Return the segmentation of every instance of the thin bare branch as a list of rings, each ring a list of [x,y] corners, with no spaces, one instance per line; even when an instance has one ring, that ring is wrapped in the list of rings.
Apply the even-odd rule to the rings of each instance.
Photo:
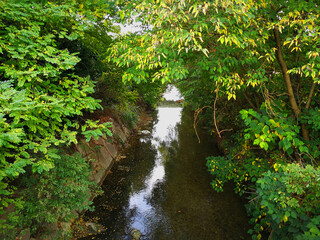
[[[220,139],[221,137],[221,135],[218,128],[216,121],[216,104],[218,97],[219,88],[218,88],[215,90],[216,94],[216,95],[214,103],[214,109],[213,107],[214,113],[214,122],[216,130],[219,136]]]
[[[197,120],[198,116],[203,110],[203,109],[207,108],[211,108],[212,110],[212,107],[210,106],[203,106],[205,107],[199,108],[197,109],[194,114],[194,122],[193,126],[198,140],[200,144],[200,138],[196,129],[197,123],[198,123]]]

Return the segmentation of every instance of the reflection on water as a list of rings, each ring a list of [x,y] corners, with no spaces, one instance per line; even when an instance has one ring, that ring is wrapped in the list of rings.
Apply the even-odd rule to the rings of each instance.
[[[132,146],[126,151],[127,158],[114,165],[112,169],[112,174],[108,175],[102,187],[105,192],[104,196],[95,199],[95,212],[87,214],[87,219],[98,218],[98,222],[107,228],[106,232],[94,236],[95,239],[132,239],[129,232],[134,228],[142,232],[141,239],[156,240],[169,239],[186,240],[204,240],[208,239],[223,240],[230,240],[249,239],[246,233],[248,229],[246,214],[242,202],[233,192],[231,186],[222,193],[216,194],[210,185],[211,178],[205,165],[207,156],[219,154],[217,148],[208,133],[199,131],[202,141],[199,145],[192,126],[193,122],[192,113],[179,107],[158,107],[157,121],[154,125],[150,135],[140,136],[131,142]],[[123,164],[127,167],[128,171],[123,171]]]
[[[159,107],[157,116],[158,122],[154,127],[152,133],[152,138],[151,140],[152,144],[157,151],[153,168],[146,178],[144,183],[144,187],[141,191],[133,192],[130,196],[129,200],[128,215],[130,219],[130,229],[134,228],[140,230],[143,235],[148,235],[151,230],[150,223],[155,224],[155,222],[162,223],[164,215],[155,212],[161,212],[160,208],[155,209],[152,205],[150,201],[152,193],[158,184],[162,183],[165,179],[165,159],[162,155],[160,150],[164,145],[169,147],[170,143],[178,140],[177,125],[181,119],[182,108],[180,107],[171,108],[167,107]]]

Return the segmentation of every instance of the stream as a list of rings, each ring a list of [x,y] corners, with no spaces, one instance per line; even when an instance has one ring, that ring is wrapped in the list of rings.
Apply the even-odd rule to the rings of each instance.
[[[206,167],[206,156],[219,155],[219,151],[211,136],[203,129],[199,129],[200,143],[198,141],[193,128],[193,114],[188,109],[184,109],[180,106],[158,106],[156,116],[151,126],[140,134],[130,139],[130,145],[123,154],[125,157],[113,165],[111,172],[106,178],[102,186],[105,194],[94,199],[95,211],[86,213],[84,217],[86,221],[94,221],[104,226],[106,231],[81,239],[133,239],[130,233],[134,228],[141,232],[141,239],[156,240],[168,239],[187,240],[233,240],[250,239],[247,233],[249,227],[243,200],[234,193],[231,185],[227,185],[223,193],[216,193],[210,185],[212,179]],[[169,100],[179,100],[178,94],[174,88],[163,96]]]

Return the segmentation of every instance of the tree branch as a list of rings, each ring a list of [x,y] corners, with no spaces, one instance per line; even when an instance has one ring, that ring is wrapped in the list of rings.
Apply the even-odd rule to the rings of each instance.
[[[257,110],[257,108],[246,93],[244,90],[243,94],[245,98],[249,104],[253,109]]]
[[[214,113],[214,122],[216,130],[219,136],[220,139],[221,137],[221,133],[225,131],[231,131],[234,129],[227,129],[219,131],[216,120],[216,104],[218,97],[218,93],[219,89],[218,87],[215,91],[216,93],[216,97],[214,103],[214,109],[213,107]]]
[[[313,83],[309,93],[308,99],[306,105],[306,107],[304,108],[309,109],[310,107],[311,101],[312,99],[316,84],[314,81]]]
[[[210,106],[205,106],[201,108],[196,110],[194,114],[194,122],[193,126],[198,140],[200,144],[200,138],[196,129],[197,123],[198,123],[197,120],[198,115],[203,111],[203,109],[207,108],[211,108],[212,110],[212,107]]]
[[[214,103],[214,109],[213,107],[214,113],[214,122],[216,130],[219,136],[220,139],[221,137],[219,130],[217,126],[216,119],[216,103],[218,98],[218,94],[219,88],[218,88],[215,90],[216,94],[216,95]]]

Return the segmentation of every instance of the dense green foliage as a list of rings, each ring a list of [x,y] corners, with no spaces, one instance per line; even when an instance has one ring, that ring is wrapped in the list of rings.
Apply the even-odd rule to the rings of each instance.
[[[126,86],[122,81],[123,67],[118,67],[106,61],[108,47],[122,39],[114,37],[119,33],[120,26],[114,26],[110,19],[115,16],[116,8],[115,3],[98,0],[37,1],[1,0],[0,5],[0,145],[0,213],[3,217],[0,221],[0,238],[13,239],[23,230],[30,231],[33,236],[44,234],[44,226],[49,223],[69,221],[74,216],[74,212],[88,209],[91,203],[89,199],[97,193],[94,185],[90,180],[90,163],[79,156],[72,156],[60,153],[77,143],[80,137],[90,141],[91,137],[97,138],[111,134],[111,123],[99,123],[99,114],[111,115],[115,112],[129,125],[133,125],[137,118],[138,106],[145,103],[153,107],[164,88],[161,82],[133,84]]]
[[[319,227],[320,221],[319,196],[320,198],[319,167],[313,167],[309,165],[302,167],[298,164],[293,164],[281,165],[276,163],[274,166],[274,171],[268,171],[263,174],[263,178],[258,179],[256,184],[257,188],[256,192],[259,204],[258,207],[250,206],[254,216],[259,216],[255,221],[254,231],[259,233],[262,228],[270,227],[271,229],[275,229],[273,233],[273,239],[318,239],[320,235]]]
[[[205,118],[211,133],[227,137],[224,157],[208,157],[207,165],[214,178],[212,185],[215,190],[222,191],[224,183],[231,180],[235,182],[235,191],[249,197],[248,211],[253,227],[251,231],[253,239],[260,239],[263,233],[269,233],[272,239],[319,239],[319,162],[320,106],[318,85],[320,81],[320,14],[319,1],[249,0],[204,1],[178,0],[88,1],[4,1],[0,2],[0,63],[0,174],[1,214],[8,204],[14,202],[23,219],[21,229],[32,223],[36,228],[31,230],[35,233],[43,222],[68,219],[71,208],[82,209],[81,201],[87,197],[85,190],[82,194],[77,190],[90,188],[85,178],[77,180],[77,174],[72,174],[62,183],[59,177],[65,174],[64,168],[69,167],[76,173],[82,169],[82,165],[76,166],[72,157],[62,157],[56,153],[56,149],[76,143],[79,134],[87,138],[98,137],[109,131],[110,124],[99,125],[98,121],[84,119],[83,114],[102,108],[97,98],[102,99],[101,104],[111,109],[122,109],[122,119],[131,125],[137,117],[137,107],[132,105],[142,100],[154,107],[165,83],[172,82],[178,86],[187,101],[201,118]],[[141,32],[111,38],[110,32],[119,33],[118,27],[113,26],[111,20],[123,23],[139,22],[142,26]],[[52,202],[48,199],[37,208],[33,205],[27,208],[34,209],[34,213],[23,212],[25,206],[48,193],[44,186],[60,196]],[[20,184],[20,189],[29,189],[35,179],[40,179],[29,198],[15,188]],[[53,186],[69,182],[82,181],[81,186],[71,186],[61,192]],[[69,191],[79,200],[70,205],[63,198],[64,191]],[[71,162],[60,168],[62,159]],[[44,211],[51,211],[46,217]]]
[[[124,81],[142,82],[149,79],[175,83],[180,89],[186,100],[199,113],[203,112],[214,132],[220,136],[229,133],[229,141],[226,141],[226,157],[208,157],[208,168],[215,178],[212,184],[215,190],[221,191],[224,183],[230,180],[236,181],[236,192],[247,193],[250,199],[248,210],[254,225],[252,232],[253,239],[260,239],[263,231],[270,231],[272,239],[319,239],[319,205],[317,201],[319,190],[317,183],[320,174],[317,166],[319,162],[319,85],[320,59],[319,54],[320,18],[319,1],[243,0],[212,1],[138,0],[127,2],[118,0],[121,6],[118,18],[130,22],[136,20],[146,26],[143,32],[127,36],[110,48],[109,60],[120,66],[128,66],[123,75]],[[276,191],[273,198],[269,198],[272,191]],[[283,167],[275,169],[278,165]]]
[[[96,23],[110,25],[104,18],[108,8],[99,1],[0,1],[0,79],[0,197],[0,215],[6,214],[6,206],[11,210],[14,205],[14,211],[6,218],[1,220],[1,226],[0,237],[11,239],[22,229],[29,229],[34,234],[43,224],[58,221],[67,221],[71,215],[71,210],[80,210],[88,208],[89,188],[92,184],[89,180],[89,164],[79,157],[75,158],[58,154],[56,149],[76,143],[82,134],[88,141],[93,137],[97,138],[106,134],[111,135],[109,123],[100,124],[96,121],[83,119],[83,114],[102,108],[98,100],[91,97],[95,90],[95,85],[89,75],[78,70],[77,65],[80,61],[78,49],[74,50],[71,46],[75,43],[80,43],[86,32],[93,28]],[[109,31],[115,31],[110,26]]]
[[[42,235],[51,234],[44,227],[46,224],[55,223],[59,221],[70,221],[75,215],[75,210],[79,211],[91,209],[89,199],[95,196],[99,193],[97,186],[94,182],[90,181],[90,174],[91,170],[88,161],[79,155],[72,156],[63,154],[60,158],[55,159],[54,163],[54,167],[49,170],[42,173],[35,173],[23,176],[21,183],[24,187],[19,194],[20,198],[16,200],[15,204],[16,210],[8,215],[7,224],[3,225],[1,230],[6,234],[5,239],[14,239],[18,234],[20,229],[29,230],[33,235],[40,231]],[[62,238],[62,235],[58,235],[58,238]]]

